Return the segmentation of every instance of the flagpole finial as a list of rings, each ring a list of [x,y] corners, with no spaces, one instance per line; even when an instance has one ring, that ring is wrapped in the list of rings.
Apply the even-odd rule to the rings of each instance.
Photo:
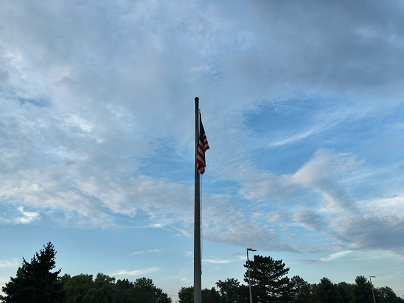
[[[199,100],[199,98],[197,97],[195,97],[195,102],[198,102]]]

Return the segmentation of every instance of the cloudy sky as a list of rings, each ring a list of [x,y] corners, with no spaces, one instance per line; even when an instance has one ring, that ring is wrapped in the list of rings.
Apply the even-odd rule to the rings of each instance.
[[[318,283],[322,277],[352,283],[357,275],[375,275],[375,287],[389,286],[400,296],[404,295],[404,143],[403,139],[404,125],[404,1],[255,1],[69,0],[1,0],[0,8],[0,286],[14,276],[24,257],[28,260],[50,240],[55,246],[57,267],[69,275],[103,273],[122,279],[152,278],[155,284],[174,298],[181,286],[193,286],[194,97],[198,96],[210,150],[206,153],[207,167],[202,179],[203,270],[202,287],[213,287],[217,281],[232,277],[242,281],[247,247],[255,248],[259,254],[283,260],[290,269],[289,276],[299,275],[310,283]]]

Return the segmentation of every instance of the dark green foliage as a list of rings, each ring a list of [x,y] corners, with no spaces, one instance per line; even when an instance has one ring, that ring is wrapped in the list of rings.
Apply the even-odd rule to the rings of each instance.
[[[374,302],[373,298],[371,285],[364,276],[357,276],[355,280],[356,284],[349,284],[345,282],[342,282],[336,285],[331,283],[330,279],[323,278],[320,283],[311,285],[311,298],[308,302],[322,303],[324,302],[347,303],[368,303]],[[377,303],[404,303],[404,300],[396,296],[390,287],[374,288],[375,298]],[[334,287],[337,291],[337,296],[334,291]]]
[[[345,282],[342,282],[336,285],[338,293],[339,293],[340,302],[348,303],[352,302],[353,298],[353,293],[355,286],[351,284],[349,284]]]
[[[220,303],[220,294],[218,293],[214,287],[213,286],[210,290],[206,288],[202,290],[202,302],[216,303]]]
[[[99,273],[94,281],[92,275],[82,274],[72,277],[66,275],[62,277],[62,281],[64,281],[63,288],[65,295],[67,303],[111,302],[114,302],[115,298],[116,289],[115,288],[115,279],[103,274]]]
[[[154,285],[152,280],[147,278],[140,278],[133,282],[128,281],[127,279],[119,280],[115,283],[115,278],[99,273],[94,280],[92,275],[85,275],[83,274],[72,277],[73,278],[63,276],[64,284],[63,289],[66,296],[67,303],[137,303],[155,303],[171,303],[171,298],[165,293]]]
[[[0,301],[4,303],[172,303],[171,298],[159,288],[154,285],[152,280],[144,277],[132,282],[127,279],[119,280],[99,272],[94,280],[93,275],[83,274],[71,277],[68,273],[59,278],[60,270],[51,272],[55,267],[55,259],[56,251],[50,242],[28,262],[24,259],[21,267],[18,268],[15,278],[11,277],[9,282],[2,288],[5,296],[0,296]],[[357,276],[354,285],[342,282],[337,285],[332,283],[328,278],[321,279],[320,283],[311,285],[299,276],[295,276],[290,279],[286,276],[289,270],[281,260],[274,260],[270,257],[254,256],[254,260],[249,262],[253,297],[253,303],[328,303],[362,303],[373,302],[372,285],[364,276]],[[244,274],[246,285],[241,285],[237,279],[229,278],[224,281],[219,280],[216,284],[218,288],[202,289],[202,303],[249,303],[248,272]],[[393,290],[387,286],[373,289],[377,303],[404,303],[404,299],[397,297]],[[194,303],[194,287],[182,287],[178,294],[180,303]]]
[[[168,297],[168,295],[154,285],[151,279],[143,277],[135,280],[133,290],[130,290],[130,293],[133,294],[131,302],[136,303],[171,303],[171,298]]]
[[[248,285],[240,285],[238,292],[238,303],[249,303],[250,301],[249,293],[249,289]]]
[[[282,260],[275,260],[270,257],[266,257],[255,255],[253,260],[247,261],[245,266],[247,270],[244,276],[247,284],[248,282],[248,262],[249,262],[253,302],[287,302],[288,300],[291,284],[289,278],[285,275],[289,272],[289,268],[286,268]]]
[[[384,287],[380,288],[374,289],[375,296],[378,303],[392,303],[397,297],[396,295],[390,287]]]
[[[63,280],[65,280],[63,287],[63,291],[64,291],[67,303],[83,303],[88,301],[90,297],[90,293],[93,292],[94,286],[93,276],[86,274],[81,274],[73,277],[69,277],[63,276]]]
[[[355,287],[353,293],[353,303],[373,302],[372,287],[371,285],[364,276],[357,276],[355,280]]]
[[[326,302],[341,303],[354,303],[354,293],[358,293],[358,288],[363,280],[367,280],[360,276],[356,278],[357,284],[349,284],[345,282],[334,284],[327,278],[322,278],[319,284],[310,284],[298,275],[289,280],[289,284],[286,292],[281,294],[276,300],[269,301],[254,298],[254,288],[253,291],[253,303],[260,303],[272,302],[283,303],[322,303]],[[250,303],[248,285],[242,285],[235,279],[227,279],[224,281],[219,280],[216,284],[218,289],[217,291],[213,288],[210,290],[206,288],[202,290],[202,303],[225,303],[229,302],[246,303]],[[404,303],[404,300],[396,296],[392,289],[388,287],[383,287],[375,290],[376,303]],[[193,303],[194,290],[193,287],[182,287],[178,294],[179,296],[179,303]],[[373,298],[371,301],[361,301],[365,303],[373,302]]]
[[[115,283],[117,293],[116,294],[116,302],[119,303],[128,303],[133,302],[132,297],[133,295],[134,283],[129,281],[128,279],[123,279],[125,280],[117,280],[116,285]]]
[[[317,295],[320,300],[320,302],[327,303],[332,303],[339,302],[340,300],[338,291],[336,285],[332,283],[329,279],[324,277],[320,281],[320,282],[317,287]]]
[[[216,303],[220,303],[220,295],[213,286],[210,290],[206,288],[201,290],[202,294],[202,302]],[[180,291],[178,293],[179,301],[177,302],[182,303],[193,303],[194,301],[194,287],[181,287]]]
[[[179,301],[177,302],[182,303],[193,303],[194,301],[194,287],[182,287],[178,293]],[[202,302],[216,303],[220,303],[220,294],[214,289],[216,288],[208,289],[206,288],[201,290],[202,294]]]
[[[387,287],[383,287],[374,289],[376,300],[377,303],[404,303],[404,299],[397,297],[397,296],[391,288],[386,286]]]
[[[55,258],[56,252],[53,245],[50,241],[44,248],[31,259],[31,262],[27,262],[24,258],[22,266],[18,268],[15,278],[11,277],[10,282],[6,283],[2,290],[6,296],[0,296],[1,302],[12,303],[58,303],[63,300],[62,285],[59,278],[60,270],[54,272],[50,272],[55,268]]]
[[[291,280],[291,286],[292,286],[290,291],[291,297],[291,301],[295,303],[305,303],[310,302],[311,294],[311,288],[309,283],[299,276],[293,276]]]
[[[224,281],[219,280],[216,284],[218,288],[218,291],[220,295],[220,303],[230,303],[237,302],[240,294],[239,290],[240,286],[240,282],[236,279],[231,278],[230,280],[229,278]]]
[[[193,303],[194,301],[194,287],[181,287],[180,291],[178,292],[179,302],[180,303]]]

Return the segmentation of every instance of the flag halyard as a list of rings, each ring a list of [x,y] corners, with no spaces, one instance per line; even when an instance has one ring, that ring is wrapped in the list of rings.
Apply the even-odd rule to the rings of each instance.
[[[199,118],[200,123],[199,132],[199,140],[198,145],[197,162],[196,169],[198,173],[203,174],[205,171],[206,164],[205,157],[205,153],[209,148],[208,142],[206,136],[202,122],[201,117],[200,115]]]

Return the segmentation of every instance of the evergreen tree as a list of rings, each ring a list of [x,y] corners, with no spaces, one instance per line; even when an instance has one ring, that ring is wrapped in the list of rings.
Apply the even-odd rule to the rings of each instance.
[[[254,255],[254,260],[247,261],[245,265],[247,271],[244,275],[245,279],[244,280],[248,283],[248,261],[249,263],[253,299],[253,301],[259,303],[263,302],[267,303],[276,302],[283,302],[288,300],[289,293],[291,288],[291,284],[289,278],[285,275],[289,272],[289,268],[286,268],[282,260],[275,260],[270,257],[265,257],[257,255]]]
[[[50,272],[55,268],[55,258],[56,252],[53,245],[50,241],[40,252],[35,254],[29,263],[23,258],[22,266],[18,268],[15,278],[11,277],[11,281],[5,284],[2,290],[5,296],[0,296],[0,301],[7,303],[59,303],[63,301],[62,285],[59,278],[60,270],[54,272]]]

